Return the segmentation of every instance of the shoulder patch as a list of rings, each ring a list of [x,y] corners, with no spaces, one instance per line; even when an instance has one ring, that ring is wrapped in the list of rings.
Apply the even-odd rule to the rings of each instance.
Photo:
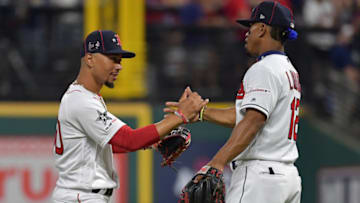
[[[236,99],[243,99],[245,95],[244,86],[243,88],[243,83],[241,83],[240,89],[238,91],[236,97]]]
[[[112,120],[112,118],[108,116],[107,115],[107,111],[106,111],[103,113],[102,113],[98,110],[97,109],[98,117],[96,120],[96,121],[100,121],[103,122],[103,123],[106,127],[108,120]]]

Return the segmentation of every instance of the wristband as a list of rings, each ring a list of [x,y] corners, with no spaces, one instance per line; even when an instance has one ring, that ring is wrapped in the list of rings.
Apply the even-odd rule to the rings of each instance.
[[[204,121],[204,117],[203,117],[205,110],[207,107],[206,105],[202,107],[199,114],[199,121],[203,122]]]
[[[184,121],[182,122],[186,124],[189,123],[189,121],[185,116],[180,110],[177,110],[173,113],[177,116],[179,117]]]

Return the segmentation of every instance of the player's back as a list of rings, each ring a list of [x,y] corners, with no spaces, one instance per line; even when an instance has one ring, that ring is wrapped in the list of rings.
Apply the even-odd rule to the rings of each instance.
[[[116,187],[116,175],[113,170],[112,159],[112,152],[111,147],[107,142],[112,137],[105,135],[102,136],[102,132],[98,132],[93,126],[97,124],[104,128],[102,122],[110,123],[117,118],[110,117],[106,113],[105,105],[102,104],[101,97],[87,90],[80,85],[71,85],[64,95],[61,101],[58,115],[56,143],[55,144],[55,159],[56,167],[59,172],[59,178],[57,182],[57,187],[82,189],[101,188],[112,188]],[[105,121],[96,119],[105,111]],[[98,116],[96,111],[101,112]],[[109,126],[109,131],[113,130]]]
[[[273,54],[265,57],[250,68],[244,78],[245,97],[241,105],[240,109],[246,108],[243,106],[253,107],[263,112],[267,117],[264,127],[258,132],[255,138],[245,151],[239,155],[236,159],[253,159],[285,162],[292,163],[298,158],[298,153],[296,145],[298,117],[301,92],[298,73],[289,60],[287,56],[278,54]],[[242,119],[237,119],[238,123]]]

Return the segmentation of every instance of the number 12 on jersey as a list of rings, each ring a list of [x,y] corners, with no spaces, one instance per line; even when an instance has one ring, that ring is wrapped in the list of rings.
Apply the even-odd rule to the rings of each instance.
[[[292,138],[295,142],[297,139],[298,124],[299,120],[299,113],[300,99],[295,97],[291,103],[291,117],[289,133],[288,138],[289,139],[291,140]]]

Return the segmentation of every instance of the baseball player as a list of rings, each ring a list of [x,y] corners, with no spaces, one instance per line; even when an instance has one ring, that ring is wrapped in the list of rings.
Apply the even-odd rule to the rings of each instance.
[[[71,84],[61,100],[56,129],[57,133],[54,147],[55,161],[59,176],[52,196],[53,202],[108,203],[114,189],[118,187],[118,179],[113,164],[113,153],[122,153],[142,149],[157,142],[174,128],[194,117],[198,112],[208,101],[203,99],[196,93],[192,93],[189,87],[185,90],[180,100],[179,108],[176,114],[168,116],[159,122],[137,129],[132,129],[122,121],[108,111],[104,101],[99,92],[104,84],[112,88],[119,72],[122,68],[121,63],[122,58],[132,58],[136,54],[122,49],[118,35],[112,31],[100,30],[89,34],[84,42],[81,55],[81,68],[76,80]]]
[[[222,170],[228,163],[233,172],[225,203],[300,203],[301,185],[301,179],[294,164],[299,155],[296,144],[299,116],[298,118],[301,93],[298,73],[284,52],[284,41],[296,39],[297,34],[294,28],[294,21],[290,10],[277,2],[266,1],[259,4],[252,12],[251,19],[236,21],[244,26],[249,27],[245,41],[245,47],[249,55],[257,57],[257,61],[249,68],[244,77],[236,96],[236,102],[234,107],[224,109],[208,108],[201,110],[200,120],[205,120],[233,128],[231,136],[225,144],[207,165]],[[167,102],[167,107],[176,106],[177,102]],[[195,183],[203,177],[197,176]],[[164,111],[171,112],[168,107]]]

